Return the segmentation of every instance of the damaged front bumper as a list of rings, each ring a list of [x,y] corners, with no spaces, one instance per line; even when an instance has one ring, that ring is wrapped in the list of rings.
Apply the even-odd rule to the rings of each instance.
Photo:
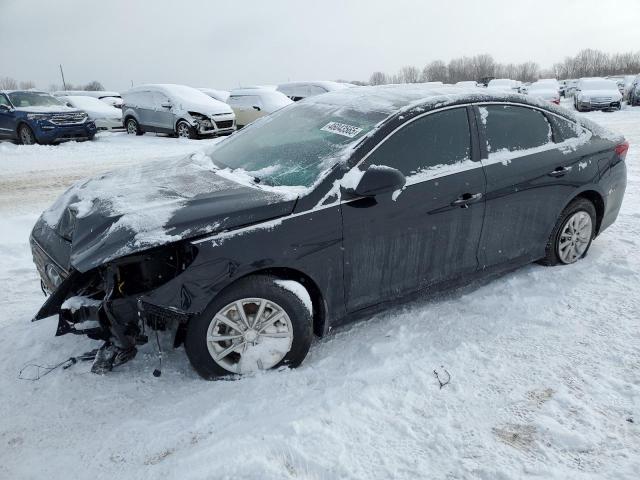
[[[68,334],[85,335],[92,339],[110,341],[122,348],[127,348],[147,342],[146,327],[164,331],[169,325],[177,325],[179,332],[192,315],[173,305],[163,306],[153,301],[158,298],[168,299],[166,295],[158,296],[155,292],[158,288],[172,282],[186,270],[197,254],[197,250],[189,244],[176,244],[123,258],[85,273],[72,269],[65,269],[54,261],[51,256],[32,237],[31,242],[34,261],[40,274],[43,290],[49,296],[32,321],[59,315],[56,336]],[[182,307],[190,305],[189,294],[182,288],[183,295]],[[56,271],[62,280],[56,285],[48,271]],[[175,342],[179,343],[183,337],[177,334]]]

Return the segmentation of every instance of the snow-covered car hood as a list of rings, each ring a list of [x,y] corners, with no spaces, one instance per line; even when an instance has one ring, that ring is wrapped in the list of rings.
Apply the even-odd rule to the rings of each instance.
[[[80,109],[72,108],[66,105],[53,105],[51,106],[42,106],[20,107],[16,107],[17,112],[18,111],[30,113],[61,113],[76,112]]]
[[[33,229],[32,236],[41,246],[68,244],[71,240],[70,251],[62,255],[65,268],[71,267],[84,272],[111,260],[161,245],[274,218],[291,213],[297,196],[286,190],[279,191],[277,187],[251,186],[243,176],[227,170],[217,170],[209,157],[202,154],[194,154],[185,158],[158,161],[118,170],[78,183],[70,188],[47,210],[43,213]]]
[[[609,97],[615,101],[619,100],[623,97],[618,90],[584,90],[579,93],[579,98]]]

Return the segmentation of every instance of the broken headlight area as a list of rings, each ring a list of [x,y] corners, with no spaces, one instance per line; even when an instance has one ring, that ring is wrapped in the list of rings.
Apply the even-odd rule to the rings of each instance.
[[[210,130],[214,128],[212,120],[207,116],[197,112],[188,112],[190,116],[194,119],[194,122],[199,131]]]
[[[177,244],[151,250],[119,259],[95,270],[78,276],[66,289],[64,299],[59,308],[59,321],[56,336],[69,333],[86,335],[93,339],[109,341],[121,348],[128,348],[147,342],[146,327],[164,331],[171,322],[185,322],[189,317],[177,310],[140,301],[141,296],[165,284],[180,275],[193,261],[197,252],[196,248],[189,244]]]

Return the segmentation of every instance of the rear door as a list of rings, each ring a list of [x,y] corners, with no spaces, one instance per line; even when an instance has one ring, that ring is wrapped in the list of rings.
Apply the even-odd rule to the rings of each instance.
[[[481,139],[482,159],[487,181],[485,220],[480,244],[479,257],[481,267],[511,262],[520,263],[536,260],[544,256],[547,240],[560,212],[575,189],[588,180],[589,172],[582,172],[580,160],[584,153],[581,148],[572,148],[558,139],[550,122],[551,115],[541,110],[522,105],[506,104],[486,104],[477,106],[477,115]]]
[[[261,112],[253,107],[257,107],[262,110],[260,106],[259,97],[254,95],[241,95],[239,96],[234,96],[230,97],[229,103],[233,110],[236,116],[236,124],[240,126],[245,126],[260,116]]]
[[[475,156],[468,113],[473,124],[472,110],[463,106],[430,113],[408,121],[374,149],[358,168],[364,170],[371,165],[383,165],[399,169],[407,178],[407,184],[403,190],[370,198],[344,201],[341,206],[343,216],[345,293],[348,311],[353,311],[396,298],[436,283],[477,270],[477,249],[483,222],[485,180],[481,164],[473,160]]]
[[[139,121],[145,130],[150,131],[155,131],[155,121],[154,117],[155,111],[155,107],[152,91],[142,91],[135,94],[136,111],[139,117]]]
[[[172,101],[166,94],[160,91],[153,91],[152,95],[154,106],[154,110],[153,119],[154,125],[158,130],[173,131],[175,126],[176,119],[172,109]]]

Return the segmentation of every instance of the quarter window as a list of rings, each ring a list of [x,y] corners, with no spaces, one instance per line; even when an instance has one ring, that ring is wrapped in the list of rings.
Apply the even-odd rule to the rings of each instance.
[[[552,133],[550,125],[543,113],[537,110],[525,107],[508,105],[487,105],[479,107],[481,122],[484,127],[487,143],[488,152],[493,153],[501,151],[514,151],[530,149],[544,145],[552,141]]]
[[[556,143],[560,143],[565,141],[569,139],[576,138],[582,133],[582,128],[574,123],[556,116],[552,114],[551,119],[554,126],[555,138]]]
[[[465,108],[456,108],[427,115],[412,122],[403,127],[384,142],[372,153],[367,162],[372,165],[384,165],[398,169],[407,176],[470,159],[471,151],[471,140],[467,113]]]

